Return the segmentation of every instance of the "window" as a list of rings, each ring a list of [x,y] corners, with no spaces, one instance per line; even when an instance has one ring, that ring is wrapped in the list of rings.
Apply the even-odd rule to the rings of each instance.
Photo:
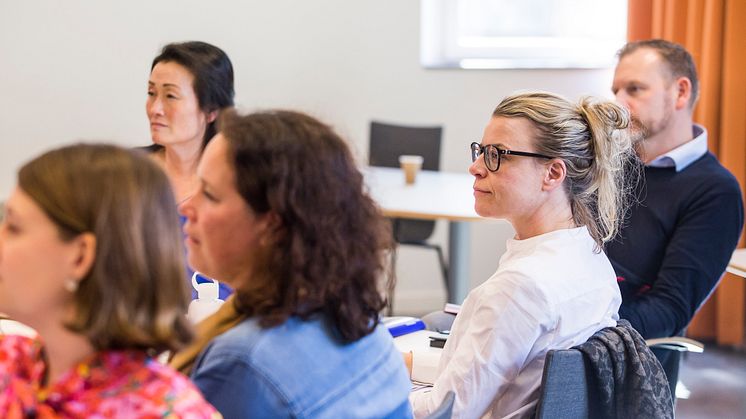
[[[600,68],[614,66],[615,54],[626,42],[627,0],[421,0],[421,64],[428,68],[455,68],[474,69],[497,68]]]

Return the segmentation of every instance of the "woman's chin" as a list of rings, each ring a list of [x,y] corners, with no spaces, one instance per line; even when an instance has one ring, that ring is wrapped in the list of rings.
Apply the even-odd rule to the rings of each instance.
[[[500,218],[496,210],[486,205],[482,205],[478,202],[476,202],[474,208],[475,211],[479,216],[487,218]]]
[[[194,260],[191,258],[187,258],[187,264],[189,268],[196,272],[198,272],[203,275],[212,278],[211,274],[210,269],[203,264],[198,261]]]

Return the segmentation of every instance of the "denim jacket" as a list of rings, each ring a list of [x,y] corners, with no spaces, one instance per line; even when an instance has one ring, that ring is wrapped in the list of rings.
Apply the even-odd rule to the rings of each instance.
[[[408,418],[412,416],[408,398],[410,382],[401,356],[395,348],[391,337],[385,327],[379,325],[373,333],[353,343],[343,344],[336,338],[328,325],[320,317],[306,321],[294,317],[276,327],[266,329],[259,326],[257,319],[250,318],[216,338],[205,348],[196,361],[191,377],[206,399],[216,407],[226,419],[237,418]]]

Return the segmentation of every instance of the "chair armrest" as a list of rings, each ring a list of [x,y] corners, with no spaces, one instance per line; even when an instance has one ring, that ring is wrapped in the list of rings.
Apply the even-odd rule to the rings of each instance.
[[[674,336],[676,337],[656,338],[646,340],[647,346],[653,348],[659,348],[673,350],[683,352],[691,352],[702,353],[704,350],[704,344],[698,341],[684,337]]]

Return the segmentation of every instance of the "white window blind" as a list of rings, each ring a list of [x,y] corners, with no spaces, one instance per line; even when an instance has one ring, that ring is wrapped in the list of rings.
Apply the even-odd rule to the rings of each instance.
[[[503,68],[600,68],[614,66],[616,52],[626,42],[627,12],[627,0],[421,0],[421,64],[428,68],[462,68],[466,69]]]

